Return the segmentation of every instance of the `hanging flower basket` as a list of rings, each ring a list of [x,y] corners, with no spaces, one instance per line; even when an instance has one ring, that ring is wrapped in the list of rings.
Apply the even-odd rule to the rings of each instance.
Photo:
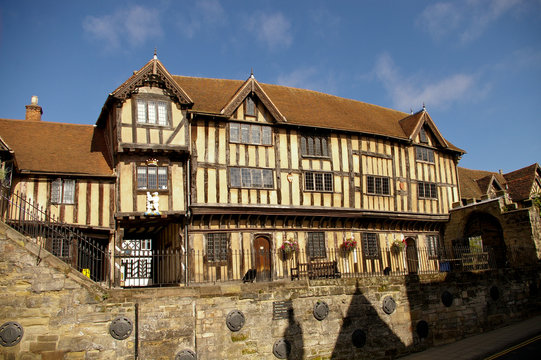
[[[295,253],[299,251],[299,247],[297,242],[294,240],[289,239],[284,241],[281,247],[281,249],[285,259],[287,259],[291,257],[293,253]]]
[[[403,251],[406,245],[404,242],[397,240],[395,240],[391,245],[390,249],[392,254],[398,255],[399,254]]]
[[[351,238],[344,240],[344,241],[340,246],[341,249],[346,253],[348,253],[352,251],[356,248],[357,244],[356,240],[352,237]]]

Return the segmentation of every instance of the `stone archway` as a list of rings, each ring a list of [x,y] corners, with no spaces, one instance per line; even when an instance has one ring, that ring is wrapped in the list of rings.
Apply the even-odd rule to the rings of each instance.
[[[504,267],[506,263],[506,247],[503,236],[503,231],[499,221],[492,215],[482,212],[474,212],[469,217],[465,227],[463,237],[466,239],[476,236],[481,236],[483,245],[491,248],[495,257],[497,267]]]

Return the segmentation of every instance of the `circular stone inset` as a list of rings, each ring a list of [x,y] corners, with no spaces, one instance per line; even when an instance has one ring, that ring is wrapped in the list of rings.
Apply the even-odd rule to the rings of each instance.
[[[327,317],[329,312],[329,308],[326,302],[322,301],[318,301],[314,306],[313,313],[314,317],[319,321],[323,320]]]
[[[192,351],[188,349],[185,349],[181,351],[175,356],[175,360],[196,360],[197,358],[196,354]]]
[[[111,322],[109,330],[112,337],[118,340],[123,340],[129,337],[133,329],[133,325],[130,319],[125,317],[121,316],[116,318]]]
[[[417,323],[416,330],[417,333],[420,338],[425,338],[428,336],[429,328],[428,324],[426,321],[422,320]]]
[[[447,307],[449,307],[452,305],[454,296],[447,290],[442,293],[441,298],[442,303]]]
[[[24,332],[22,326],[16,322],[5,322],[0,328],[0,345],[7,347],[13,346],[19,343],[23,336]]]
[[[291,352],[291,344],[285,339],[280,339],[275,342],[273,346],[273,353],[276,358],[281,359],[287,359]]]
[[[396,307],[396,303],[392,296],[386,296],[383,300],[383,304],[382,306],[383,310],[385,313],[390,315],[391,314],[395,311]]]
[[[226,318],[226,324],[229,329],[234,332],[238,331],[242,328],[245,323],[245,317],[243,313],[238,310],[234,310],[230,312],[229,313]]]
[[[359,329],[356,329],[352,334],[352,341],[353,345],[357,348],[362,348],[366,343],[366,334],[363,330]]]

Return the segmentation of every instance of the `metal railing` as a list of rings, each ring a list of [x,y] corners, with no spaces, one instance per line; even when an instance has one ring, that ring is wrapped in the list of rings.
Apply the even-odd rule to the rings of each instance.
[[[46,209],[24,194],[17,192],[11,193],[10,189],[2,186],[0,190],[0,219],[5,223],[29,238],[35,243],[85,275],[91,279],[98,282],[110,283],[110,256],[105,247],[94,240],[84,235],[79,229],[59,221]],[[38,265],[41,260],[38,255]]]
[[[364,254],[360,247],[347,251],[340,248],[332,248],[320,249],[318,254],[310,254],[303,250],[284,255],[283,250],[269,251],[231,250],[226,252],[209,254],[203,251],[189,250],[187,254],[179,250],[129,250],[117,253],[115,257],[120,265],[120,285],[125,287],[162,286],[182,284],[188,279],[188,285],[234,281],[244,282],[307,279],[369,277],[395,275],[422,274],[433,274],[444,272],[482,271],[496,268],[492,251],[487,246],[476,250],[465,246],[448,249],[440,248],[437,252],[427,248],[406,248],[400,251],[389,248],[381,249],[370,256]]]

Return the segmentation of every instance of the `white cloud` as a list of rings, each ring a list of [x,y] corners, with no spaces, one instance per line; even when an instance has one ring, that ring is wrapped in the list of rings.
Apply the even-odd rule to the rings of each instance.
[[[257,39],[267,45],[272,50],[280,48],[286,48],[292,45],[293,39],[291,32],[291,23],[282,13],[275,13],[273,14],[255,14],[252,18],[248,25],[249,30],[255,32]]]
[[[475,97],[482,96],[488,89],[481,89],[477,86],[476,81],[477,76],[470,74],[454,74],[442,79],[430,81],[426,79],[421,75],[406,77],[402,76],[398,71],[391,57],[387,54],[383,54],[378,59],[374,70],[376,77],[380,80],[392,99],[394,107],[406,112],[410,109],[419,109],[423,104],[436,107],[449,107],[453,102],[461,101]]]
[[[143,44],[148,40],[162,35],[162,29],[160,25],[160,15],[158,10],[141,6],[134,6],[134,7],[118,10],[114,13],[100,17],[88,16],[83,20],[83,30],[93,37],[105,43],[106,47],[112,48],[116,48],[120,47],[122,43],[126,42],[131,46],[135,46]]]
[[[462,43],[468,43],[473,41],[480,37],[490,26],[502,17],[520,5],[523,0],[462,0],[453,2],[440,2],[429,5],[425,8],[417,22],[417,24],[426,30],[435,40],[439,40],[447,36],[458,38]]]
[[[197,0],[193,6],[188,7],[186,12],[177,16],[177,24],[184,36],[191,39],[199,32],[205,28],[226,24],[226,13],[220,2],[217,0]]]
[[[312,90],[327,93],[332,93],[335,89],[335,83],[333,75],[325,71],[325,77],[323,74],[317,67],[313,66],[309,67],[296,69],[288,73],[284,73],[279,75],[276,81],[277,84],[280,85]]]

